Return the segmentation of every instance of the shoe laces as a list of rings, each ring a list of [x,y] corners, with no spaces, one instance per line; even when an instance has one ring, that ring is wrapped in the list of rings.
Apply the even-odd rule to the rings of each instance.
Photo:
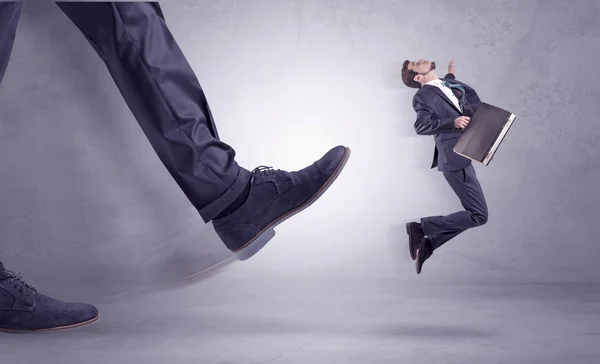
[[[8,284],[14,288],[21,294],[25,288],[26,291],[32,291],[33,293],[37,292],[36,289],[31,286],[24,281],[21,273],[16,274],[11,271],[5,270],[3,276],[0,276],[0,280],[7,280]]]
[[[265,173],[274,172],[274,171],[273,167],[267,166],[259,166],[255,168],[251,173],[253,176],[257,176]]]

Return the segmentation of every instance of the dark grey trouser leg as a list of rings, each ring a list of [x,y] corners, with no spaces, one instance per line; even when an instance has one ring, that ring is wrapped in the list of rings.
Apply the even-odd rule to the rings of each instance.
[[[474,167],[471,165],[463,169],[451,172],[444,172],[444,175],[449,184],[459,198],[462,205],[465,210],[444,216],[433,216],[422,218],[421,221],[425,235],[429,236],[435,249],[438,248],[459,234],[470,228],[480,226],[486,223],[488,218],[488,210],[486,201],[481,187],[476,175]]]
[[[9,61],[13,47],[17,28],[23,5],[23,2],[0,2],[0,84],[2,83]]]
[[[12,52],[17,28],[23,4],[22,2],[0,2],[0,86],[1,86]],[[0,272],[5,269],[1,261],[0,263]]]
[[[250,180],[250,172],[240,167],[235,160],[235,150],[220,140],[204,93],[195,74],[168,28],[158,3],[142,2],[56,2],[60,8],[80,30],[105,63],[124,99],[162,162],[190,201],[196,208],[205,222],[211,220],[239,197]]]

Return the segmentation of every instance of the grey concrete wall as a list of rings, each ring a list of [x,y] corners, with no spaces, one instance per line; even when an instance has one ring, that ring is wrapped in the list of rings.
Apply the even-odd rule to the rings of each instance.
[[[261,163],[285,169],[303,168],[335,144],[348,144],[354,152],[345,172],[320,202],[280,227],[274,241],[260,254],[242,265],[246,269],[267,274],[360,277],[415,281],[468,282],[597,281],[599,277],[597,230],[600,213],[597,188],[599,147],[597,68],[600,1],[356,1],[185,1],[164,3],[165,16],[206,91],[222,138],[236,149],[240,163],[250,169]],[[0,91],[0,258],[12,269],[22,271],[35,283],[69,297],[103,295],[145,284],[176,279],[227,256],[209,225],[204,225],[157,159],[98,57],[70,21],[54,5],[36,2],[25,6],[10,67]],[[425,215],[450,213],[461,207],[440,172],[428,169],[433,149],[433,139],[414,135],[411,102],[414,91],[401,86],[398,73],[403,59],[422,57],[437,61],[440,75],[452,57],[456,62],[456,77],[476,88],[483,100],[511,110],[519,117],[490,167],[476,166],[490,208],[489,224],[462,234],[438,251],[418,278],[407,254],[403,222]]]

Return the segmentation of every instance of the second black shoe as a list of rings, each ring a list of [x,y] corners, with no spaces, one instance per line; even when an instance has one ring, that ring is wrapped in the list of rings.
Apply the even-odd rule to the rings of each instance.
[[[406,228],[409,239],[409,250],[412,260],[415,260],[417,256],[417,250],[421,241],[424,237],[424,233],[422,229],[421,224],[417,222],[410,222],[406,224]]]
[[[82,303],[71,303],[63,302],[41,294],[23,280],[21,276],[7,270],[0,263],[0,331],[9,332],[50,331],[78,327],[95,322],[99,319],[98,311],[94,306]]]
[[[213,227],[228,249],[232,251],[239,260],[245,260],[251,257],[266,245],[275,235],[274,227],[311,205],[327,190],[340,174],[349,158],[350,154],[350,148],[342,146],[338,146],[331,149],[313,164],[298,171],[290,172],[279,170],[274,170],[270,167],[259,167],[252,171],[252,176],[249,195],[245,201],[238,209],[223,217],[213,220]]]
[[[415,262],[417,275],[421,273],[424,262],[433,255],[434,248],[429,239],[430,238],[424,237],[421,242],[418,248]]]

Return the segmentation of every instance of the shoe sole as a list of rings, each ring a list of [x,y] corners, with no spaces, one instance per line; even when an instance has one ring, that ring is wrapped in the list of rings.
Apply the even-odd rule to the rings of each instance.
[[[258,233],[255,237],[234,253],[238,260],[243,261],[248,259],[257,253],[275,236],[275,232],[274,228],[283,222],[307,208],[320,198],[324,193],[333,183],[341,173],[348,161],[351,153],[350,148],[346,147],[345,153],[333,174],[323,185],[319,190],[304,203],[275,220]]]
[[[57,327],[38,329],[10,329],[0,328],[0,332],[9,333],[21,333],[42,332],[55,331],[59,331],[76,328],[92,324],[99,320],[99,314],[97,316],[89,320],[80,323],[69,325]]]
[[[413,243],[415,242],[411,241],[410,221],[409,223],[406,223],[406,231],[409,238],[409,252],[412,260],[416,260],[416,252],[417,251],[413,252]]]
[[[422,265],[420,264],[418,259],[416,259],[416,258],[420,258],[419,255],[420,251],[418,248],[416,253],[415,264],[415,269],[418,276],[421,272],[421,269]]]
[[[415,268],[417,275],[420,275],[422,271],[422,266],[424,263],[425,262],[421,263],[419,261],[419,259],[415,260]],[[418,255],[420,254],[417,254],[418,259],[419,258]]]

